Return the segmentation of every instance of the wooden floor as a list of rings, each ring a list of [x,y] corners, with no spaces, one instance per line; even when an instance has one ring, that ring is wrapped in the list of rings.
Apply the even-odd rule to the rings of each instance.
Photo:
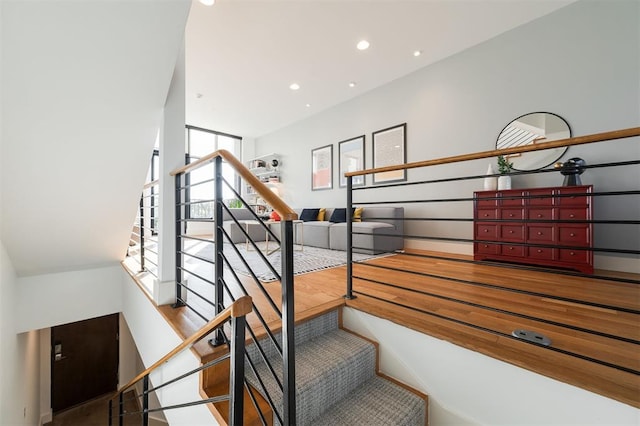
[[[424,333],[640,408],[640,285],[634,284],[456,261],[438,258],[438,253],[412,252],[377,259],[363,264],[354,265],[354,300],[345,300],[346,267],[342,267],[295,276],[295,303],[296,321],[303,321],[334,307],[344,305],[370,313]],[[159,308],[182,336],[188,336],[205,323],[187,308],[174,309],[168,306]],[[278,328],[278,317],[267,301],[267,295],[261,293],[248,277],[238,276],[269,325]],[[533,330],[550,338],[553,345],[547,347],[519,340],[510,334],[517,329]],[[278,282],[264,284],[268,294],[275,301],[280,301],[280,286]],[[216,356],[215,351],[205,341],[195,348],[204,359]],[[260,336],[264,330],[253,312],[247,320]],[[210,306],[193,298],[199,309],[212,312]],[[241,294],[240,283],[235,283],[232,290],[236,296]],[[637,275],[617,274],[623,278],[640,279]]]

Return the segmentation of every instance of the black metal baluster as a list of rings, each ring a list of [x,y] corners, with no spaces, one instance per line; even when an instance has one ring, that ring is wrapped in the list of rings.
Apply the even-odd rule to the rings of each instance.
[[[124,420],[124,393],[122,392],[120,393],[119,394],[119,417],[118,422],[119,426],[123,426]]]
[[[224,245],[222,226],[223,220],[223,209],[222,205],[223,201],[222,188],[223,181],[222,174],[222,159],[219,155],[215,160],[214,164],[215,188],[214,204],[215,208],[214,216],[215,234],[215,263],[214,267],[215,273],[215,296],[214,306],[215,310],[214,314],[217,315],[224,310],[224,296],[223,281],[224,261],[222,256]],[[222,328],[215,331],[215,337],[209,342],[215,346],[224,344],[224,337]]]
[[[245,335],[246,317],[244,315],[237,317],[231,317],[231,323],[233,336],[231,340],[231,363],[230,386],[230,411],[229,415],[230,421],[230,425],[234,426],[243,424],[244,403],[244,379],[245,361],[244,357],[245,345]]]
[[[142,416],[143,414],[142,422],[143,426],[148,426],[149,420],[149,412],[148,414],[149,406],[149,376],[148,374],[143,377],[143,396],[142,400],[143,404],[143,409]]]
[[[285,425],[296,425],[296,420],[295,369],[295,349],[294,326],[295,317],[294,304],[294,280],[293,267],[294,263],[293,242],[293,220],[283,220],[281,227],[281,250],[282,272],[281,276],[282,298],[282,324],[283,346],[283,397],[284,407],[283,419]]]
[[[352,176],[347,176],[347,185],[346,189],[347,195],[347,207],[346,221],[347,233],[346,238],[347,260],[347,286],[345,298],[348,299],[354,299],[355,297],[352,290],[353,278],[353,266],[352,259],[353,261],[352,242],[352,201]]]
[[[181,194],[181,178],[182,174],[176,174],[175,179],[175,244],[176,256],[175,260],[176,264],[175,270],[176,288],[176,301],[173,306],[174,308],[184,306],[185,304],[181,297],[182,291],[181,285],[183,281],[182,264],[182,237],[181,239],[182,234],[183,222],[181,202],[182,199]]]
[[[145,226],[144,217],[144,192],[140,199],[139,207],[140,211],[140,234],[139,232],[140,240],[140,272],[143,272],[145,269],[145,265],[144,244],[145,246],[144,237]]]

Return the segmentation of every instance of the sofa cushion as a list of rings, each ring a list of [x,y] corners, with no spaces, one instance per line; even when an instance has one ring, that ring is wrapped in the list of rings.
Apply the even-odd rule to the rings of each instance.
[[[305,208],[307,209],[303,209],[300,215],[299,219],[305,222],[311,221],[315,221],[318,219],[318,215],[320,210],[319,208],[311,209],[313,208]]]

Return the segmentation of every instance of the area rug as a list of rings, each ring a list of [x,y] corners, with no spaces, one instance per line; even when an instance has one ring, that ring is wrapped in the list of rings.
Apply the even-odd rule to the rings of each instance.
[[[301,249],[297,244],[294,248],[294,275],[298,275],[346,265],[347,261],[347,255],[345,251],[331,250],[308,246]],[[245,244],[234,245],[246,261],[255,276],[262,282],[272,282],[278,279],[257,251],[252,246],[248,252]],[[235,271],[244,275],[251,275],[248,269],[238,256],[230,244],[225,244],[224,251],[230,265]],[[277,250],[269,254],[261,252],[266,259],[279,275],[281,268],[281,251]],[[353,253],[353,261],[362,261],[391,255],[394,253],[387,253],[376,255]],[[213,248],[210,243],[206,248],[199,251],[197,255],[210,260],[213,256]],[[259,249],[264,249],[263,243],[258,243]],[[269,247],[272,248],[273,242]]]

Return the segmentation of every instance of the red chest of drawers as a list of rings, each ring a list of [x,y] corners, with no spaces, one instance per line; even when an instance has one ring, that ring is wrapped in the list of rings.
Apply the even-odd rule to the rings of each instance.
[[[536,188],[519,190],[483,191],[474,193],[474,260],[494,260],[573,269],[589,274],[593,273],[593,252],[582,248],[593,248],[593,224],[584,222],[592,219],[592,186],[573,186],[567,187]]]

